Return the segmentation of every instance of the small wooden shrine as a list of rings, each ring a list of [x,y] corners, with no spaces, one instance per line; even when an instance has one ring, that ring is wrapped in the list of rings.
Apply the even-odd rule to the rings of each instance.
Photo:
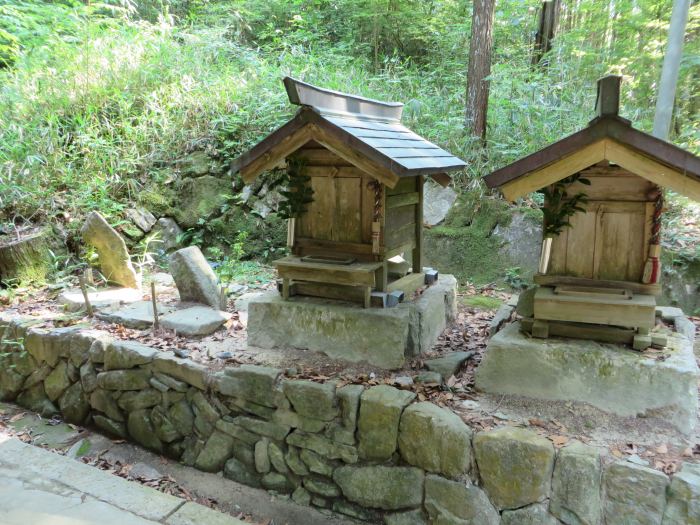
[[[239,172],[246,183],[250,183],[264,171],[283,166],[289,172],[292,190],[310,196],[302,209],[289,219],[288,240],[291,255],[275,262],[282,284],[281,291],[284,299],[294,294],[360,302],[366,307],[373,304],[388,306],[402,293],[408,294],[436,277],[423,273],[422,246],[423,179],[428,175],[442,185],[450,183],[448,173],[466,167],[464,162],[414,133],[400,123],[403,104],[373,100],[319,88],[288,77],[283,80],[291,103],[302,106],[292,119],[233,162],[233,172]]]
[[[506,199],[513,201],[531,192],[540,191],[546,196],[543,209],[545,235],[539,269],[533,280],[539,285],[534,297],[534,319],[523,322],[523,327],[539,338],[555,335],[633,344],[639,350],[651,345],[649,330],[655,326],[656,296],[660,294],[660,230],[664,188],[700,201],[700,158],[669,143],[633,128],[628,120],[618,116],[621,77],[609,76],[598,81],[597,116],[586,128],[484,177],[489,188],[499,188]]]

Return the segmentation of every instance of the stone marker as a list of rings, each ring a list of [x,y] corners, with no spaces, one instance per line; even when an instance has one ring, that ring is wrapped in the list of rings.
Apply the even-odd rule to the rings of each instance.
[[[175,311],[163,316],[160,320],[161,326],[167,329],[173,330],[179,334],[189,336],[193,336],[208,335],[214,332],[230,318],[230,314],[211,308],[199,306],[189,308]]]
[[[140,281],[132,264],[124,239],[107,222],[99,212],[93,211],[88,216],[81,230],[83,240],[94,247],[98,253],[101,270],[107,280],[128,288],[140,288]]]
[[[606,525],[624,525],[629,523],[642,524],[661,524],[666,502],[666,491],[669,484],[668,477],[663,473],[650,468],[636,465],[622,460],[607,467],[604,476],[604,482],[606,497],[604,509],[604,517]]]
[[[197,246],[191,246],[172,253],[169,260],[170,270],[179,291],[181,301],[189,301],[206,304],[218,310],[221,306],[221,300],[218,279]]]
[[[477,433],[473,442],[478,468],[485,487],[493,503],[500,509],[514,509],[543,500],[548,496],[555,454],[553,445],[550,441],[532,431],[518,428],[508,427],[495,430]]]

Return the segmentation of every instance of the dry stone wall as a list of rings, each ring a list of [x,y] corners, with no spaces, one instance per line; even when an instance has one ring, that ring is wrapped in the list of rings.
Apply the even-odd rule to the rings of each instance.
[[[426,402],[415,402],[414,394],[385,385],[369,387],[313,382],[285,377],[280,369],[249,365],[213,372],[204,366],[137,343],[112,340],[98,332],[77,328],[43,329],[31,327],[37,321],[0,319],[0,399],[17,403],[47,417],[60,414],[68,422],[91,425],[207,472],[218,472],[235,481],[290,496],[295,502],[386,525],[440,524],[453,525],[602,524],[700,524],[700,467],[688,464],[672,479],[660,472],[628,462],[615,461],[600,450],[577,442],[557,451],[548,440],[529,430],[510,427],[475,433],[452,412]]]

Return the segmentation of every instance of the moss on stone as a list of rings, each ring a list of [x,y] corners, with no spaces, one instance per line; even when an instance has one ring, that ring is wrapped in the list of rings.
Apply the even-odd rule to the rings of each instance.
[[[425,252],[428,263],[438,268],[444,273],[453,273],[461,283],[468,281],[478,284],[483,284],[503,278],[505,269],[503,259],[500,255],[500,241],[491,235],[497,225],[505,226],[510,223],[511,210],[506,202],[491,198],[485,198],[475,194],[467,193],[460,196],[442,225],[425,231]]]

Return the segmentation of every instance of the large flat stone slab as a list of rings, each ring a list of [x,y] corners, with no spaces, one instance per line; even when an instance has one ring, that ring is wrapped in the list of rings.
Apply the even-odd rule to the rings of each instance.
[[[110,309],[97,314],[98,318],[105,321],[122,325],[129,328],[140,329],[144,329],[153,325],[154,319],[152,301],[138,301],[122,308]],[[157,307],[159,315],[164,315],[173,311],[173,308],[159,303]]]
[[[494,336],[489,343],[483,359],[476,373],[476,388],[487,393],[516,395],[540,399],[585,402],[605,411],[622,416],[637,416],[658,417],[666,419],[684,433],[691,433],[696,423],[698,367],[693,354],[692,343],[679,334],[670,336],[664,359],[656,359],[658,354],[647,354],[634,351],[622,345],[605,344],[592,341],[557,338],[544,340],[530,338],[520,332],[520,323],[512,323]]]
[[[197,336],[208,335],[214,332],[226,322],[231,316],[226,312],[203,306],[196,306],[194,307],[178,310],[163,316],[160,321],[163,327],[175,331],[179,334],[189,336]]]
[[[407,358],[428,351],[445,328],[455,317],[456,279],[450,275],[441,275],[438,283],[426,289],[418,300],[403,303],[394,308],[372,308],[366,309],[354,304],[306,297],[295,297],[285,302],[276,292],[269,292],[251,301],[248,307],[248,344],[259,348],[298,348],[321,352],[331,357],[354,362],[365,361],[373,365],[389,369],[402,367]]]
[[[139,289],[129,288],[106,288],[88,292],[88,298],[93,308],[97,309],[118,307],[120,305],[133,303],[142,300],[143,296]],[[68,312],[76,312],[85,308],[85,303],[83,295],[79,288],[65,290],[59,295],[58,302],[62,304]]]

